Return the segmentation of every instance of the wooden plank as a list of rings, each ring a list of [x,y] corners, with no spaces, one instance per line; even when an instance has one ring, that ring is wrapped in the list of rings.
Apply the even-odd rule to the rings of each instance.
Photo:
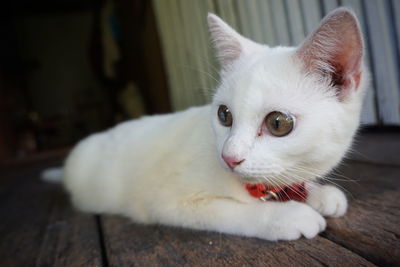
[[[36,266],[104,266],[101,257],[101,250],[100,239],[97,231],[98,229],[95,217],[89,214],[80,214],[72,208],[66,195],[59,189],[56,199],[54,199],[52,208],[44,237],[43,243],[40,247],[40,252],[36,261]]]
[[[297,0],[286,0],[286,3],[288,15],[288,27],[289,25],[291,44],[295,46],[296,46],[300,44],[304,41],[305,37],[305,30],[303,22],[302,17],[300,2]]]
[[[388,167],[377,165],[352,162],[351,164],[347,163],[340,171],[345,176],[357,181],[358,182],[339,182],[351,193],[350,198],[349,212],[344,217],[336,219],[330,219],[328,223],[329,227],[324,234],[325,237],[351,250],[377,265],[384,266],[400,266],[400,229],[398,226],[400,215],[400,173],[400,167]]]
[[[109,216],[103,216],[102,222],[105,239],[105,244],[110,265],[115,266],[179,266],[183,265],[190,266],[295,266],[374,266],[367,261],[344,248],[330,241],[320,237],[311,240],[303,239],[291,242],[270,242],[253,238],[246,238],[215,233],[195,231],[161,226],[154,226],[137,225],[124,218]]]
[[[391,33],[391,26],[388,19],[389,15],[388,5],[386,1],[369,1],[364,3],[363,1],[366,13],[365,15],[370,34],[370,39],[373,64],[373,70],[377,93],[379,117],[383,122],[385,124],[389,124],[400,125],[400,114],[399,110],[400,106],[400,87],[398,75],[400,71],[396,59],[396,53],[394,45],[393,37]]]
[[[365,52],[366,53],[365,58],[364,57],[368,70],[372,70],[370,59],[370,53],[371,53],[368,35],[367,26],[365,23],[365,18],[363,13],[361,0],[342,0],[342,5],[351,8],[355,13],[360,23],[362,30],[364,38]],[[364,100],[363,106],[363,110],[361,116],[361,123],[365,125],[373,125],[377,124],[377,113],[375,105],[375,95],[376,97],[375,88],[372,81],[367,89]]]
[[[353,162],[348,162],[338,171],[345,176],[357,181],[340,181],[339,183],[350,192],[350,207],[347,215],[337,219],[328,219],[328,230],[322,235],[334,243],[319,237],[311,240],[302,239],[294,242],[280,242],[276,243],[250,238],[245,238],[221,234],[202,232],[159,226],[146,226],[133,224],[127,219],[115,217],[103,217],[104,236],[110,262],[115,265],[123,266],[133,261],[138,265],[146,263],[157,266],[162,265],[178,265],[183,264],[192,265],[200,262],[205,265],[236,265],[245,264],[259,266],[288,265],[305,264],[332,266],[366,265],[370,262],[352,262],[355,258],[360,259],[357,254],[378,265],[398,266],[400,258],[400,230],[397,226],[400,215],[400,168]],[[339,174],[336,179],[344,179]],[[379,143],[378,138],[374,141]]]
[[[0,247],[0,266],[103,266],[98,233],[94,217],[89,215],[83,215],[73,211],[65,194],[59,185],[45,184],[38,179],[38,172],[30,171],[26,173],[21,173],[18,177],[2,176],[1,183],[8,179],[12,178],[13,182],[8,184],[7,189],[2,191],[0,197],[0,209],[1,215],[0,234],[1,238]]]

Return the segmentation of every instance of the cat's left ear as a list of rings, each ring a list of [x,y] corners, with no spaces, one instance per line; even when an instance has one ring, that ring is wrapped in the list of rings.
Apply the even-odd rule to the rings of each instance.
[[[242,56],[251,53],[257,46],[257,44],[250,40],[242,36],[233,29],[220,18],[216,14],[208,13],[208,24],[211,37],[213,43],[219,60],[221,64],[222,70],[227,69],[231,64]]]
[[[364,50],[362,37],[359,25],[357,19],[352,11],[346,8],[338,8],[325,17],[316,31],[309,36],[296,52],[296,56],[301,59],[307,71],[311,73],[316,73],[328,78],[333,86],[337,91],[338,98],[342,101],[353,91],[357,90],[360,84],[362,72],[362,61]]]

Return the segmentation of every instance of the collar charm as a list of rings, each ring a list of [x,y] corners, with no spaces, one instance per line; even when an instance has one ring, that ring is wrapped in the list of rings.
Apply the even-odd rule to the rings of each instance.
[[[272,200],[283,202],[293,200],[301,202],[305,202],[307,197],[307,191],[305,187],[305,182],[297,184],[294,184],[290,186],[274,187],[270,187],[263,184],[246,184],[246,188],[249,193],[254,197],[258,198],[263,201]]]

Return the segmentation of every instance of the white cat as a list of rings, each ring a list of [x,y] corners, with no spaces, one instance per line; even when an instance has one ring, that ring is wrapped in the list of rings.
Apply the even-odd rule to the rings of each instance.
[[[299,47],[270,47],[253,42],[241,36],[215,15],[209,14],[208,21],[212,39],[222,66],[221,82],[211,105],[193,108],[172,114],[147,117],[123,123],[110,130],[93,135],[80,142],[71,153],[65,164],[63,182],[76,208],[89,212],[126,215],[138,223],[155,223],[255,237],[271,240],[292,240],[303,236],[311,239],[326,228],[326,222],[322,216],[342,216],[347,210],[346,196],[338,189],[332,186],[311,183],[318,177],[325,175],[338,164],[351,144],[353,136],[358,126],[362,100],[368,79],[368,74],[363,66],[363,42],[357,20],[351,10],[339,8],[328,15],[314,33]],[[305,203],[293,200],[281,202],[271,199],[288,194],[299,194],[299,190],[290,192],[291,185],[302,186],[304,181],[307,192]],[[269,191],[262,191],[263,197],[253,197],[249,184],[264,184]],[[284,187],[289,185],[289,191],[279,191]]]

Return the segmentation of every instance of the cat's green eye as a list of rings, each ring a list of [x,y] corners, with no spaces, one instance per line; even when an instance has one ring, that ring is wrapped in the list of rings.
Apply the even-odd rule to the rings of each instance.
[[[232,115],[228,107],[224,105],[220,105],[217,113],[219,120],[222,125],[226,127],[230,127],[232,125],[233,121]]]
[[[293,117],[289,114],[282,113],[282,112],[275,111],[268,114],[265,119],[265,123],[266,127],[271,134],[275,136],[280,137],[288,135],[293,129],[294,125],[294,121]]]

